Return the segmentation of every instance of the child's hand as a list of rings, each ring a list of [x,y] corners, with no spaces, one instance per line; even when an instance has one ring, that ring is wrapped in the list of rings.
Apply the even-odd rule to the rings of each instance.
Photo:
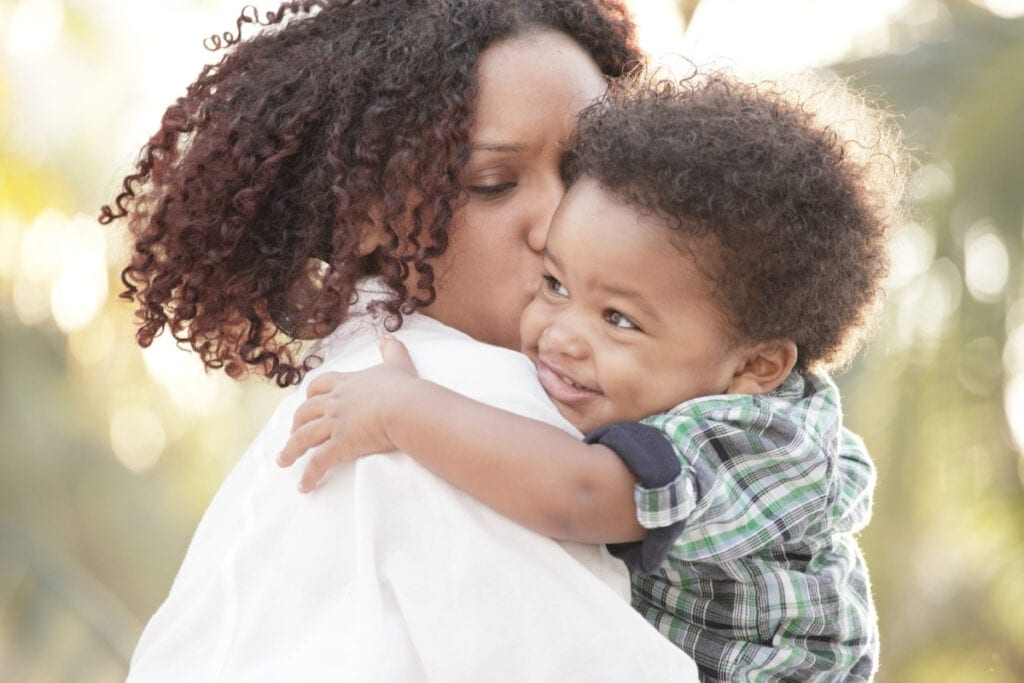
[[[364,455],[392,450],[394,446],[386,432],[387,417],[394,401],[408,382],[417,380],[416,370],[405,346],[394,337],[384,337],[379,344],[384,363],[362,371],[349,373],[328,372],[314,379],[308,387],[306,400],[297,410],[294,417],[291,436],[276,460],[281,467],[290,466],[310,448],[316,448],[308,459],[299,486],[301,492],[311,491],[329,468],[340,462],[352,460]]]

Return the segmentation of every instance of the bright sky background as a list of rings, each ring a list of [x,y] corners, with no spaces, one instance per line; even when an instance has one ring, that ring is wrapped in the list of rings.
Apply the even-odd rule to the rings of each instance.
[[[681,54],[696,62],[728,60],[741,70],[761,75],[803,69],[833,62],[847,56],[862,56],[902,47],[890,33],[888,25],[893,18],[903,17],[912,28],[910,39],[933,36],[944,29],[945,8],[935,0],[727,0],[702,0],[686,33],[674,11],[675,0],[627,0],[635,13],[644,47],[653,56]],[[1024,0],[984,0],[978,2],[997,14],[1010,17],[1024,15]]]
[[[725,59],[744,69],[772,71],[806,68],[838,59],[850,51],[856,42],[873,41],[884,49],[883,37],[887,21],[894,15],[901,13],[912,0],[863,0],[856,2],[841,0],[784,0],[780,2],[767,2],[752,0],[704,0],[699,6],[686,33],[673,12],[674,0],[631,0],[645,48],[655,58],[678,53],[698,62]]]

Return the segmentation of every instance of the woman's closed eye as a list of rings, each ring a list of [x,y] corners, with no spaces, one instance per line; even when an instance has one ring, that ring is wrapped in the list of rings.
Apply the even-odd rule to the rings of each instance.
[[[610,309],[604,313],[604,321],[617,328],[627,330],[636,330],[640,331],[641,329],[635,322],[625,315],[615,309]]]
[[[548,292],[555,296],[564,298],[568,298],[569,294],[567,290],[559,280],[553,276],[549,275],[543,275],[544,285]]]
[[[506,193],[516,187],[518,183],[512,182],[502,182],[504,183],[487,184],[467,185],[466,190],[472,194],[487,197],[496,197]]]

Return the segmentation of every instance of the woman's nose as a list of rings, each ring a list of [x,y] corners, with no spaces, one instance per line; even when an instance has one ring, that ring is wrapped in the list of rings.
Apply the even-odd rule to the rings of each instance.
[[[527,243],[530,249],[537,253],[542,253],[545,245],[552,218],[566,188],[559,173],[546,181],[542,190],[538,192],[532,223],[527,234]]]

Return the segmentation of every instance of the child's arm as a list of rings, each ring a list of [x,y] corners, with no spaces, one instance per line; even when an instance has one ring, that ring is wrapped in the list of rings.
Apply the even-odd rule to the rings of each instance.
[[[316,447],[308,462],[299,488],[310,491],[331,465],[367,454],[397,449],[404,451],[430,470],[511,519],[549,537],[587,542],[622,542],[643,539],[645,531],[637,521],[633,494],[636,478],[612,450],[602,445],[589,445],[552,426],[483,404],[417,377],[405,347],[395,339],[381,342],[385,364],[357,373],[326,373],[309,384],[309,399],[297,410],[292,435],[278,459],[282,466],[290,465],[307,449]]]

